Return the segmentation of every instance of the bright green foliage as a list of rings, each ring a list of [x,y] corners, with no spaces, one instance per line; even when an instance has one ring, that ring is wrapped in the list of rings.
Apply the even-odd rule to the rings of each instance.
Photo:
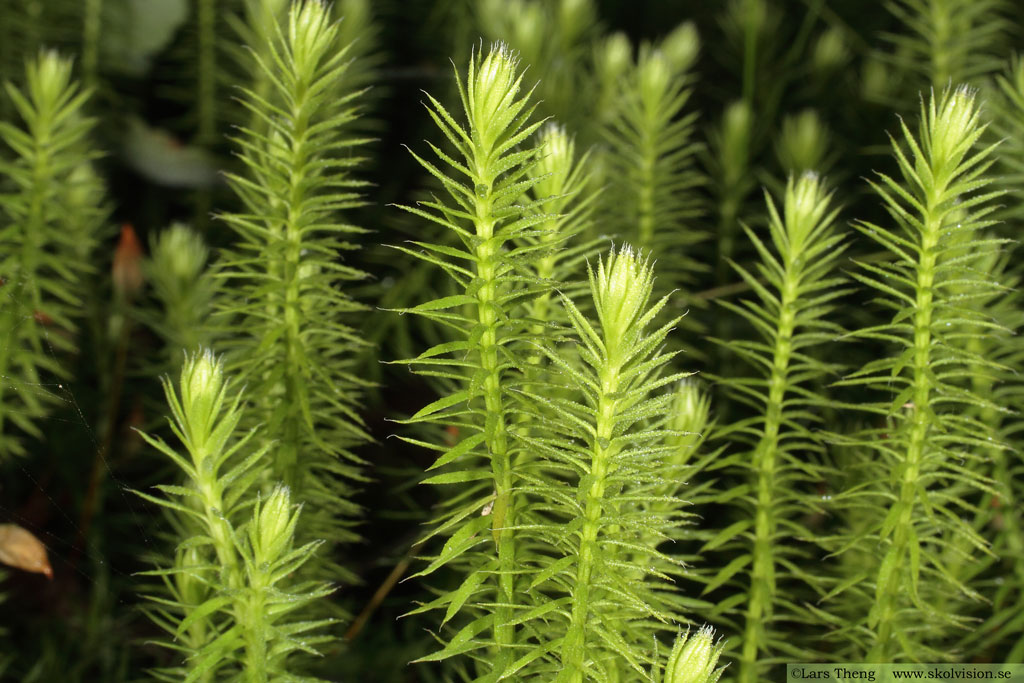
[[[704,547],[741,546],[742,553],[712,577],[708,590],[723,584],[738,573],[744,577],[738,604],[745,611],[739,680],[752,682],[779,675],[767,668],[773,656],[805,657],[809,654],[788,633],[791,624],[815,622],[793,597],[805,591],[799,584],[824,574],[806,572],[815,535],[804,523],[816,506],[811,502],[813,486],[827,477],[820,463],[823,450],[813,433],[824,402],[811,383],[836,374],[837,366],[818,360],[815,347],[838,336],[842,331],[828,320],[836,298],[844,293],[833,270],[845,248],[834,228],[837,211],[831,207],[831,196],[820,177],[809,173],[787,183],[781,215],[767,192],[770,243],[747,227],[743,228],[762,259],[754,273],[736,263],[732,265],[758,298],[737,303],[720,302],[755,327],[761,341],[730,340],[728,347],[757,371],[753,377],[730,377],[723,379],[734,400],[749,405],[753,416],[723,427],[716,437],[749,445],[730,459],[749,486],[750,494],[742,497],[723,487],[721,501],[739,501],[744,513],[741,519],[724,527]],[[801,543],[783,543],[793,537]]]
[[[319,541],[294,548],[293,541],[300,516],[287,487],[275,486],[264,501],[255,486],[270,454],[265,447],[254,451],[253,432],[239,434],[243,411],[240,394],[230,395],[222,365],[207,349],[185,359],[177,392],[167,379],[163,387],[173,418],[171,429],[186,450],[184,457],[161,439],[142,434],[144,439],[183,470],[186,486],[158,485],[166,497],[138,494],[172,511],[187,528],[198,530],[181,539],[174,567],[146,573],[163,577],[167,595],[152,596],[151,616],[173,639],[163,644],[185,656],[184,665],[152,672],[161,681],[191,681],[234,680],[255,683],[296,680],[290,659],[298,651],[316,654],[313,648],[328,639],[319,633],[329,621],[297,621],[293,614],[331,592],[325,584],[295,582],[291,575],[310,559]]]
[[[714,644],[714,631],[709,627],[703,627],[694,636],[679,636],[671,652],[661,683],[716,683],[725,669],[714,669],[723,648]]]
[[[677,616],[666,605],[667,577],[656,569],[656,563],[672,563],[672,559],[656,550],[656,542],[681,522],[677,501],[664,493],[664,479],[683,475],[658,463],[679,450],[668,438],[679,434],[662,428],[658,419],[675,400],[675,392],[657,392],[678,382],[685,374],[662,374],[673,353],[664,351],[663,344],[678,319],[650,329],[668,298],[652,303],[653,271],[647,261],[627,248],[612,253],[590,273],[590,290],[598,324],[593,324],[570,299],[563,297],[581,363],[574,363],[549,348],[546,354],[570,396],[554,395],[542,384],[523,393],[544,428],[540,436],[518,435],[528,449],[543,456],[524,472],[525,492],[532,502],[524,508],[521,535],[537,539],[529,545],[550,549],[524,560],[533,587],[545,596],[538,604],[560,607],[532,628],[542,635],[540,647],[559,651],[559,664],[547,674],[558,681],[611,680],[646,680],[646,670],[662,665],[651,650],[654,634],[671,627]]]
[[[681,621],[692,624],[691,616],[711,616],[712,602],[702,602],[688,584],[693,576],[693,568],[707,564],[707,558],[701,556],[696,541],[708,532],[696,532],[691,522],[695,514],[690,511],[715,501],[714,480],[708,469],[722,464],[721,447],[713,450],[706,448],[706,435],[713,431],[710,396],[695,379],[685,379],[674,386],[673,396],[665,411],[663,419],[651,421],[651,426],[663,430],[665,444],[668,448],[659,466],[663,472],[661,484],[650,491],[651,500],[639,502],[638,507],[655,517],[681,520],[676,524],[641,534],[637,543],[645,548],[661,550],[664,554],[649,558],[646,550],[637,554],[637,561],[650,562],[656,570],[672,578],[679,588],[663,595],[666,604]]]
[[[619,82],[622,89],[618,111],[606,129],[606,137],[610,148],[607,178],[610,183],[603,208],[607,213],[607,228],[640,249],[649,250],[658,263],[666,289],[690,281],[703,267],[690,256],[691,247],[705,237],[694,225],[700,212],[695,190],[702,180],[693,168],[693,156],[700,146],[693,138],[696,113],[684,113],[692,91],[690,70],[700,49],[696,31],[691,24],[683,24],[656,46],[648,44],[641,45],[637,60]]]
[[[37,420],[46,414],[56,399],[48,388],[53,380],[67,377],[63,356],[74,351],[75,318],[80,314],[82,282],[90,267],[82,259],[90,254],[105,216],[100,204],[102,191],[98,178],[89,167],[96,154],[91,150],[87,139],[94,123],[82,111],[89,97],[71,78],[71,62],[45,51],[27,64],[24,90],[7,83],[7,94],[23,122],[24,128],[0,121],[0,137],[13,155],[0,161],[4,195],[0,195],[0,404],[0,458],[25,452],[16,434],[39,436]]]
[[[0,76],[14,83],[0,110],[0,306],[0,521],[27,522],[51,552],[55,579],[20,574],[18,554],[0,573],[0,679],[40,682],[343,680],[370,683],[758,683],[781,678],[784,661],[1012,661],[1024,658],[1024,471],[1019,454],[1024,400],[1024,261],[1002,249],[1024,220],[1024,65],[1014,59],[1002,77],[985,82],[1024,21],[1024,5],[1003,0],[731,0],[719,3],[583,0],[435,0],[429,3],[328,0],[0,0]],[[890,173],[855,192],[844,186],[877,160],[885,126],[950,81],[987,87],[984,109],[962,88],[925,101],[921,131],[901,128]],[[140,280],[135,246],[102,233],[105,176],[116,191],[111,209],[151,245]],[[151,420],[159,367],[183,376],[176,388],[165,382],[171,427],[142,439],[128,428]],[[846,239],[829,187],[863,220]],[[75,66],[38,50],[40,44],[78,49]],[[112,153],[96,161],[88,109]],[[70,79],[75,70],[103,96],[87,100]],[[144,588],[131,576],[139,556],[149,557]],[[393,144],[427,137],[410,157]],[[425,86],[427,116],[408,110]],[[385,423],[409,415],[395,440]],[[140,592],[151,624],[131,609]]]
[[[226,280],[219,301],[227,366],[254,396],[244,423],[260,426],[259,441],[274,444],[265,483],[283,481],[297,498],[310,505],[300,536],[337,542],[354,540],[348,527],[358,511],[352,503],[352,482],[360,479],[360,460],[350,449],[367,439],[356,411],[363,382],[349,370],[362,340],[345,322],[345,315],[364,309],[341,289],[365,274],[335,260],[340,252],[353,248],[344,238],[362,231],[344,222],[344,212],[362,204],[358,192],[365,184],[351,176],[360,159],[351,152],[365,141],[346,135],[346,126],[357,115],[352,105],[357,93],[345,93],[346,50],[338,46],[337,31],[325,4],[312,0],[292,5],[285,26],[276,28],[273,42],[253,54],[272,91],[264,97],[246,90],[243,102],[260,122],[263,132],[246,129],[235,139],[247,172],[228,177],[246,211],[222,217],[238,234],[238,243],[221,259],[218,276]]]
[[[517,150],[542,124],[530,122],[529,94],[520,95],[521,77],[517,62],[504,45],[495,45],[486,56],[474,52],[465,81],[455,72],[467,126],[462,125],[430,94],[428,112],[457,152],[454,158],[432,144],[433,153],[458,176],[454,178],[418,155],[415,159],[444,185],[452,203],[431,201],[403,209],[450,229],[460,240],[459,247],[413,241],[421,251],[401,246],[401,250],[442,268],[455,282],[458,293],[407,310],[449,327],[455,340],[434,346],[410,362],[419,372],[452,381],[454,391],[420,410],[407,421],[457,426],[462,438],[453,447],[413,441],[443,453],[430,469],[450,465],[445,471],[428,478],[427,482],[450,485],[474,482],[451,498],[432,533],[450,537],[441,551],[419,575],[427,575],[459,558],[467,576],[460,590],[446,594],[421,609],[446,608],[445,623],[468,605],[495,603],[494,608],[474,609],[476,618],[441,650],[425,659],[437,660],[493,645],[498,649],[480,662],[482,669],[498,675],[509,668],[517,639],[519,591],[515,572],[519,562],[514,529],[518,503],[515,498],[517,449],[508,436],[510,375],[516,360],[516,342],[527,322],[515,308],[521,298],[546,289],[548,285],[519,275],[519,260],[538,249],[534,243],[516,244],[547,219],[536,201],[520,201],[541,179],[527,174],[538,150],[527,146]]]
[[[986,552],[987,542],[958,511],[968,504],[962,496],[964,488],[994,491],[990,480],[971,465],[1000,444],[991,438],[992,428],[978,419],[978,410],[1004,410],[973,390],[969,380],[975,374],[999,370],[993,360],[970,353],[964,341],[1003,329],[975,306],[997,294],[1002,286],[973,265],[1000,246],[999,240],[980,238],[995,208],[992,201],[1000,192],[981,193],[989,181],[984,174],[992,163],[992,147],[973,150],[983,130],[973,92],[961,87],[922,104],[920,131],[916,138],[903,123],[901,143],[892,141],[903,182],[881,173],[873,184],[897,228],[862,222],[855,227],[892,255],[881,263],[862,262],[854,278],[881,294],[878,302],[893,312],[891,323],[855,331],[853,338],[877,340],[893,346],[893,353],[871,362],[844,380],[845,386],[862,386],[886,393],[882,401],[860,405],[877,423],[844,443],[859,450],[862,456],[850,475],[854,482],[863,481],[838,498],[848,514],[866,525],[862,533],[844,539],[842,549],[865,550],[874,563],[863,576],[847,578],[842,587],[861,612],[837,633],[853,643],[852,651],[877,663],[905,659],[941,662],[950,652],[935,646],[934,638],[963,622],[962,616],[949,609],[951,595],[978,596],[974,590],[956,581],[943,564],[942,549],[951,537],[966,542],[974,554]]]

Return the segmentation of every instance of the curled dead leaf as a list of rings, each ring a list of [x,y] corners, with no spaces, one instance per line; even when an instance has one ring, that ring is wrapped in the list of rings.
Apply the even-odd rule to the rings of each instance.
[[[9,566],[31,572],[43,574],[52,579],[53,575],[45,547],[32,533],[17,525],[11,524],[0,524],[0,562]]]
[[[143,253],[141,245],[132,225],[127,223],[122,225],[120,238],[114,253],[112,268],[112,278],[115,289],[122,295],[132,299],[140,291],[143,285],[142,261]]]

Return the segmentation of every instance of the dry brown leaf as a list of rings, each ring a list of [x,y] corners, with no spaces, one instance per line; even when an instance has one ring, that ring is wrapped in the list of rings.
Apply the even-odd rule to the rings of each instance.
[[[10,524],[0,524],[0,563],[31,572],[44,574],[52,580],[52,571],[44,544],[28,531],[18,525]]]

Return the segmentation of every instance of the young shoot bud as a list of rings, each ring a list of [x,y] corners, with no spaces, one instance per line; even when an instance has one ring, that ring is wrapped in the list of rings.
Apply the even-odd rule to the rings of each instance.
[[[556,197],[564,194],[568,178],[572,169],[575,152],[575,146],[573,140],[561,125],[549,123],[540,130],[538,144],[539,153],[537,162],[530,167],[529,176],[539,179],[534,193],[538,197]]]
[[[945,175],[958,166],[984,128],[978,124],[979,112],[976,106],[975,92],[966,86],[960,86],[955,89],[947,92],[937,101],[934,95],[930,99],[927,113],[922,117],[923,125],[928,127],[921,137],[929,151],[936,185],[943,184],[951,179]],[[918,159],[919,164],[927,163],[925,159]]]
[[[289,12],[288,41],[291,48],[291,57],[294,63],[295,72],[300,74],[315,73],[323,59],[325,59],[336,46],[334,42],[335,32],[326,28],[332,20],[326,5],[320,0],[307,0],[298,10]]]
[[[594,25],[597,12],[593,0],[561,0],[558,7],[558,24],[561,34],[561,45],[568,47],[573,45],[588,29]]]
[[[596,51],[595,58],[596,71],[603,82],[607,84],[613,84],[621,78],[631,66],[633,58],[632,46],[627,36],[621,32],[616,32],[600,43]]]
[[[788,253],[797,254],[804,252],[804,247],[818,230],[831,221],[825,217],[829,214],[829,201],[831,197],[822,180],[816,173],[808,172],[803,174],[795,182],[791,176],[787,184],[784,206],[784,222],[789,243]]]
[[[50,50],[42,50],[36,61],[30,61],[26,71],[30,99],[36,105],[38,118],[50,125],[51,119],[61,107],[66,106],[66,100],[71,98],[68,94],[69,89],[74,90],[72,83],[72,65],[70,60],[61,57],[57,52]]]
[[[737,100],[730,104],[724,112],[721,125],[721,162],[724,175],[730,185],[735,184],[746,173],[753,125],[753,116],[749,107],[743,100]]]
[[[264,502],[257,501],[254,513],[254,523],[250,528],[250,537],[254,559],[257,565],[274,562],[285,554],[292,543],[298,512],[293,513],[288,486],[278,485]]]
[[[779,162],[787,173],[800,173],[811,170],[823,171],[829,144],[829,133],[815,110],[807,109],[796,115],[787,116],[783,121],[781,137],[777,150]]]
[[[710,415],[710,401],[708,396],[699,388],[698,383],[691,378],[682,380],[677,384],[672,409],[672,429],[697,435],[704,431],[708,424]]]
[[[823,32],[814,45],[812,56],[812,62],[814,69],[820,73],[826,73],[836,70],[849,60],[849,51],[842,30],[834,27]]]
[[[694,635],[680,636],[675,643],[667,664],[663,683],[716,683],[725,668],[714,670],[723,648],[714,644],[714,629],[705,625]]]
[[[665,97],[670,87],[674,74],[672,65],[661,50],[643,50],[637,67],[640,97],[646,110],[651,111],[657,110],[659,104]]]
[[[680,74],[690,69],[696,61],[700,50],[700,40],[696,25],[691,21],[687,21],[676,28],[661,42],[661,50],[676,73]]]
[[[669,440],[675,451],[672,458],[673,465],[679,466],[687,463],[702,439],[710,419],[710,399],[699,387],[697,382],[692,379],[684,379],[677,384],[673,399],[668,427],[678,433]]]
[[[475,54],[471,61],[467,84],[466,113],[472,129],[477,131],[479,137],[478,150],[485,156],[490,154],[501,135],[507,130],[508,122],[516,116],[524,103],[516,105],[515,100],[519,92],[522,77],[518,73],[518,61],[505,43],[494,43],[487,56],[480,60]]]
[[[626,246],[610,253],[605,261],[599,262],[597,274],[591,276],[591,286],[597,311],[604,333],[608,356],[612,364],[617,364],[619,357],[626,349],[622,348],[637,320],[644,314],[653,286],[653,271],[648,260],[643,258],[630,247]]]
[[[182,367],[180,383],[181,401],[190,448],[194,452],[203,452],[211,438],[224,398],[225,384],[222,364],[209,349],[205,349],[187,357]]]
[[[146,274],[153,280],[158,280],[173,291],[184,291],[199,278],[205,267],[210,252],[200,236],[184,224],[174,224],[154,238],[150,247],[151,257]]]

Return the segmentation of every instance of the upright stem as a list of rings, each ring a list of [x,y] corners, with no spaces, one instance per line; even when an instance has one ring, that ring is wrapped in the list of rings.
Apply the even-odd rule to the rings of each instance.
[[[265,572],[257,570],[250,577],[249,589],[246,593],[247,597],[240,606],[241,620],[246,645],[245,652],[245,680],[249,683],[268,683],[267,666],[267,635],[265,593],[270,586],[269,578]]]
[[[299,274],[301,260],[302,236],[301,222],[305,201],[306,168],[308,164],[306,156],[306,141],[308,124],[307,99],[304,84],[298,84],[297,98],[291,111],[292,129],[291,166],[288,204],[284,227],[286,246],[282,277],[286,287],[282,311],[286,327],[284,338],[285,354],[283,360],[287,368],[284,378],[285,399],[289,408],[287,424],[282,425],[281,439],[277,457],[277,472],[286,485],[299,492],[297,467],[299,443],[303,422],[300,406],[309,400],[303,396],[306,391],[303,356],[301,284]]]
[[[743,99],[753,111],[756,82],[757,48],[759,23],[753,19],[755,9],[749,6],[752,3],[748,0],[748,5],[745,12],[747,19],[744,26],[743,75],[742,85],[743,91]]]
[[[82,65],[83,79],[86,87],[92,89],[96,87],[98,70],[99,54],[99,39],[102,21],[103,0],[85,0],[84,5],[83,30]]]
[[[212,541],[220,571],[220,582],[233,596],[233,607],[236,620],[242,629],[245,644],[244,663],[244,680],[248,683],[266,683],[266,642],[265,607],[263,603],[263,586],[246,585],[244,572],[234,540],[230,522],[224,516],[224,493],[222,481],[206,464],[220,455],[207,452],[206,447],[201,447],[191,454],[200,478],[196,483],[202,502],[206,531]]]
[[[510,648],[514,642],[514,628],[511,624],[514,595],[515,546],[512,526],[514,522],[514,503],[512,499],[512,475],[510,457],[508,452],[504,402],[498,347],[499,320],[497,283],[498,249],[494,239],[495,219],[492,212],[492,182],[478,183],[487,188],[486,195],[477,199],[476,232],[481,241],[476,249],[477,273],[480,283],[477,308],[478,321],[482,328],[481,343],[481,363],[484,373],[483,387],[486,413],[485,432],[490,454],[495,487],[495,501],[492,511],[492,532],[497,545],[499,572],[499,602],[495,615],[494,637],[498,647],[498,658],[495,669],[501,672],[511,659],[512,652]]]
[[[766,646],[764,623],[771,615],[775,599],[775,562],[774,545],[777,527],[775,517],[776,477],[779,436],[795,326],[794,308],[797,297],[798,278],[792,259],[787,259],[785,280],[780,299],[780,317],[776,334],[765,419],[764,434],[757,445],[753,457],[757,491],[751,579],[739,680],[743,683],[757,683],[760,673],[757,666],[758,653]]]
[[[217,133],[216,105],[217,99],[216,28],[216,0],[198,0],[197,15],[198,40],[197,107],[198,122],[195,142],[199,147],[208,148],[216,143]],[[195,222],[197,226],[206,227],[212,204],[212,194],[210,188],[204,187],[196,191]]]
[[[649,249],[654,239],[656,228],[654,216],[655,211],[654,202],[655,171],[657,160],[657,148],[655,142],[656,135],[652,132],[657,123],[650,111],[645,111],[646,124],[641,135],[640,151],[642,159],[640,167],[641,179],[637,201],[637,214],[636,218],[638,235],[636,247],[640,249]]]
[[[619,399],[615,397],[618,391],[621,367],[609,362],[601,371],[601,392],[597,407],[596,435],[594,439],[589,484],[584,493],[584,520],[581,532],[577,573],[573,597],[570,625],[564,641],[562,661],[571,672],[570,683],[581,683],[584,679],[584,661],[587,649],[586,640],[586,626],[590,609],[591,582],[594,563],[594,555],[602,522],[606,482],[612,460],[618,450],[618,446],[610,445],[613,438]]]
[[[931,25],[930,41],[932,74],[931,75],[931,84],[936,89],[945,87],[953,78],[949,47],[953,28],[952,19],[943,3],[931,2],[929,6]]]
[[[899,578],[906,568],[906,559],[911,543],[913,511],[916,500],[920,469],[925,452],[929,427],[933,422],[929,419],[931,387],[929,377],[934,270],[936,265],[936,251],[941,229],[941,219],[936,219],[937,198],[942,196],[945,187],[936,187],[927,199],[921,247],[921,259],[918,267],[914,321],[913,383],[913,403],[908,407],[910,438],[902,471],[897,502],[899,516],[895,526],[892,542],[881,564],[876,581],[876,601],[871,613],[870,621],[876,624],[876,639],[866,661],[877,663],[888,662],[892,654],[891,646],[900,597],[905,588]]]
[[[202,146],[210,145],[216,137],[216,80],[217,76],[216,65],[216,0],[198,0],[197,13],[198,52],[197,57],[197,106],[198,118],[196,143]]]

